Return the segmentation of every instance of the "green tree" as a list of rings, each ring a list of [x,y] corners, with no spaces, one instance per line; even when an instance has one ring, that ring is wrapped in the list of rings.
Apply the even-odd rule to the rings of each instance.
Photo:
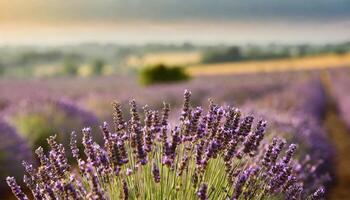
[[[241,61],[243,58],[241,52],[240,47],[236,46],[232,46],[226,49],[210,49],[204,52],[202,58],[202,62],[205,63],[227,62],[236,61]]]
[[[92,70],[92,74],[95,75],[101,75],[103,72],[103,68],[104,70],[105,63],[104,61],[100,59],[97,59],[93,61],[91,65]]]
[[[63,74],[66,75],[76,76],[78,72],[78,66],[76,62],[74,60],[70,59],[65,59],[64,63],[63,64]]]
[[[158,83],[173,82],[187,80],[191,77],[185,72],[183,67],[176,66],[170,67],[163,64],[158,64],[156,65],[150,66],[143,68],[140,72],[140,82],[145,85],[148,85]]]
[[[2,76],[4,74],[5,70],[5,69],[4,65],[0,62],[0,76]]]

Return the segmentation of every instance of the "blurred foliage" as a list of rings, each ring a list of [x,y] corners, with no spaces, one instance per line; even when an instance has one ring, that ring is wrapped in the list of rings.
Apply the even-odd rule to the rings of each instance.
[[[49,120],[45,114],[37,113],[32,113],[34,114],[21,115],[15,118],[15,122],[16,126],[19,131],[19,132],[24,134],[25,138],[27,138],[31,144],[31,146],[36,147],[42,146],[46,148],[47,150],[46,138],[47,138],[54,133],[55,126],[55,124],[60,122],[57,118],[61,118],[60,117],[58,112],[56,117],[55,121]]]
[[[238,61],[242,60],[242,55],[239,47],[235,46],[222,50],[214,50],[212,49],[203,53],[202,60],[203,63],[212,63],[223,62]]]
[[[54,103],[40,102],[41,106],[37,105],[22,108],[10,116],[10,120],[13,125],[24,138],[26,138],[33,150],[41,146],[45,149],[48,149],[48,145],[46,139],[51,135],[57,135],[57,140],[67,148],[69,148],[70,134],[73,131],[81,132],[79,131],[86,126],[96,126],[98,122],[96,117],[91,113],[86,111],[72,105],[65,105],[62,103]],[[99,140],[99,135],[96,140]]]
[[[100,59],[97,59],[93,61],[91,65],[92,73],[94,75],[102,75],[105,65],[105,62],[104,61]]]
[[[9,103],[9,101],[5,99],[0,98],[0,111],[6,108]]]
[[[5,178],[10,175],[15,177],[19,179],[23,179],[23,168],[20,163],[25,160],[26,161],[32,162],[32,154],[28,146],[27,141],[20,137],[16,130],[12,127],[6,122],[0,118],[0,199],[3,199],[2,193],[4,189],[8,187],[5,181]]]
[[[62,52],[56,50],[52,50],[43,52],[39,51],[33,51],[29,50],[27,51],[23,51],[25,52],[19,54],[17,58],[17,64],[19,65],[23,65],[34,64],[39,63],[45,61],[56,61],[62,58]]]
[[[69,58],[67,58],[64,62],[62,67],[63,67],[62,71],[63,75],[65,75],[76,76],[78,73],[79,66],[77,64],[73,59]]]
[[[0,62],[0,76],[2,76],[3,75],[5,71],[5,67],[3,63]]]
[[[157,83],[174,82],[187,80],[191,77],[185,72],[184,68],[177,66],[167,66],[163,64],[156,64],[158,65],[149,66],[144,68],[140,70],[139,75],[140,82],[144,85],[148,85]]]
[[[77,128],[82,128],[82,123],[80,119],[69,116],[65,113],[61,111],[50,108],[46,108],[44,111],[38,112],[20,114],[13,119],[15,125],[18,130],[29,142],[32,147],[36,148],[41,146],[45,149],[49,149],[46,140],[50,135],[57,134],[60,141],[64,140],[64,144],[68,144],[68,136],[70,132],[65,132],[70,130],[71,131]]]
[[[333,53],[334,54],[341,55],[350,52],[350,43],[341,43],[330,45],[331,44],[316,46],[318,45],[310,45],[306,44],[296,45],[282,45],[272,44],[264,46],[255,45],[237,46],[214,46],[207,48],[203,51],[202,58],[203,63],[235,62],[240,61],[260,60],[277,59],[281,58],[302,57],[316,55]]]
[[[169,53],[174,53],[178,52],[187,53],[200,52],[202,55],[202,62],[206,63],[257,60],[307,56],[331,53],[341,55],[350,52],[350,42],[327,44],[319,45],[311,44],[289,45],[280,44],[258,45],[250,44],[238,46],[222,45],[195,45],[190,43],[186,43],[178,45],[152,44],[142,45],[128,45],[106,44],[89,43],[76,45],[50,46],[0,46],[0,61],[2,64],[0,71],[4,77],[19,77],[23,78],[34,77],[51,77],[61,75],[68,75],[72,76],[81,75],[79,71],[81,67],[89,66],[88,70],[84,69],[84,76],[99,75],[105,75],[105,68],[108,66],[113,73],[122,73],[127,74],[134,73],[135,69],[130,67],[127,62],[130,57],[141,57],[148,54]],[[51,68],[47,70],[44,68]]]

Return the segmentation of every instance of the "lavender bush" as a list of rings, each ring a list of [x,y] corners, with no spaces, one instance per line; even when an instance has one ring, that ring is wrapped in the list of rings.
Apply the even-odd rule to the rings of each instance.
[[[316,190],[309,194],[304,186],[305,174],[313,174],[315,166],[308,160],[299,161],[292,156],[297,152],[298,145],[294,144],[287,145],[286,141],[279,137],[275,137],[269,142],[264,140],[267,122],[259,119],[256,123],[252,115],[244,116],[237,108],[220,106],[210,101],[207,113],[200,107],[194,108],[190,106],[190,92],[185,91],[185,99],[179,121],[176,125],[170,125],[168,120],[170,109],[169,104],[165,103],[161,112],[144,107],[143,124],[135,100],[130,101],[130,119],[126,121],[122,114],[120,104],[114,102],[113,129],[105,122],[100,128],[104,138],[104,145],[99,145],[93,141],[91,128],[82,129],[84,150],[84,157],[77,147],[76,132],[71,133],[71,149],[72,155],[77,161],[77,169],[68,165],[64,147],[56,142],[55,135],[47,138],[51,149],[46,156],[41,146],[35,151],[41,164],[37,169],[27,163],[23,163],[26,170],[24,181],[32,193],[35,199],[159,199],[238,199],[322,199],[324,192],[322,185]],[[19,199],[28,199],[16,182],[14,178],[8,176],[7,181],[15,196]]]
[[[312,76],[305,80],[301,80],[297,82],[293,82],[293,84],[283,90],[267,95],[263,97],[252,102],[253,106],[257,105],[260,107],[269,108],[280,111],[282,114],[287,112],[293,115],[298,116],[302,116],[320,121],[322,121],[326,107],[326,96],[325,91],[321,82],[319,76],[314,77]]]
[[[16,130],[7,123],[4,120],[0,119],[0,179],[1,177],[0,184],[0,191],[4,191],[3,190],[6,186],[5,177],[9,174],[14,174],[18,179],[23,174],[21,169],[20,164],[22,160],[32,161],[32,155],[29,148],[27,143],[16,131]],[[1,193],[0,196],[1,198]]]
[[[242,107],[250,112],[254,112],[255,116],[261,116],[270,122],[270,127],[271,131],[284,132],[290,139],[292,141],[299,144],[299,149],[303,152],[308,154],[315,160],[319,160],[318,163],[319,167],[316,171],[317,176],[322,178],[314,179],[314,180],[319,181],[323,179],[324,182],[329,183],[329,179],[326,174],[332,171],[333,161],[335,153],[335,150],[329,139],[323,124],[323,121],[326,109],[327,99],[325,91],[319,79],[311,78],[290,86],[287,90],[278,92],[274,94],[269,95],[269,98],[265,97],[255,101],[248,103]]]
[[[9,122],[17,128],[18,132],[28,140],[31,146],[42,146],[47,150],[46,138],[53,133],[57,134],[58,139],[65,147],[69,147],[70,134],[66,134],[73,130],[78,125],[82,126],[93,125],[98,125],[98,119],[91,113],[81,108],[75,104],[65,99],[53,100],[42,99],[33,101],[30,100],[21,102],[17,106],[9,108],[5,115]]]
[[[349,88],[350,82],[350,70],[346,68],[347,69],[342,69],[337,71],[333,71],[331,74],[330,82],[331,81],[330,85],[332,94],[339,110],[340,115],[346,124],[349,130],[350,128],[350,92],[348,86]]]

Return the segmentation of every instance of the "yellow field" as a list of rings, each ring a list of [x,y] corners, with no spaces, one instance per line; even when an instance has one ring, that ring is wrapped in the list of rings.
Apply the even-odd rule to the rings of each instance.
[[[194,76],[213,75],[236,74],[261,73],[270,72],[293,71],[323,69],[339,67],[350,66],[350,53],[342,55],[332,55],[334,54],[316,56],[301,58],[294,58],[282,59],[266,61],[253,61],[229,63],[208,64],[194,65],[187,68],[187,71]]]
[[[140,67],[148,65],[158,64],[161,63],[169,65],[187,65],[192,64],[199,63],[201,59],[201,55],[200,52],[165,52],[163,53],[157,53],[147,54],[141,57],[132,56],[127,59],[126,64],[129,66]]]

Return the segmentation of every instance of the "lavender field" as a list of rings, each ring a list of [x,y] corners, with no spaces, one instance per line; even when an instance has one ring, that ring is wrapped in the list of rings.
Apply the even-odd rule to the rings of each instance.
[[[261,199],[346,199],[349,194],[346,187],[349,180],[348,160],[339,153],[346,153],[348,143],[335,141],[341,133],[344,140],[349,141],[347,137],[349,128],[346,87],[348,68],[339,70],[323,71],[196,77],[186,82],[166,84],[158,84],[145,87],[138,84],[134,75],[82,78],[27,79],[15,81],[6,78],[1,81],[1,123],[3,137],[1,145],[1,190],[4,198],[10,197],[10,187],[19,199],[34,198],[38,199],[63,198],[67,195],[74,199],[162,199],[166,196],[171,199],[184,199],[185,195],[191,199],[254,199],[256,195]],[[335,128],[337,124],[343,124],[343,133]],[[335,119],[329,122],[329,113],[335,113]],[[24,174],[24,184],[21,180]]]
[[[72,1],[52,0],[0,0],[0,200],[219,200],[350,200],[350,194],[350,2],[343,0],[319,0],[315,1],[287,0],[188,1],[184,0],[76,0]]]

